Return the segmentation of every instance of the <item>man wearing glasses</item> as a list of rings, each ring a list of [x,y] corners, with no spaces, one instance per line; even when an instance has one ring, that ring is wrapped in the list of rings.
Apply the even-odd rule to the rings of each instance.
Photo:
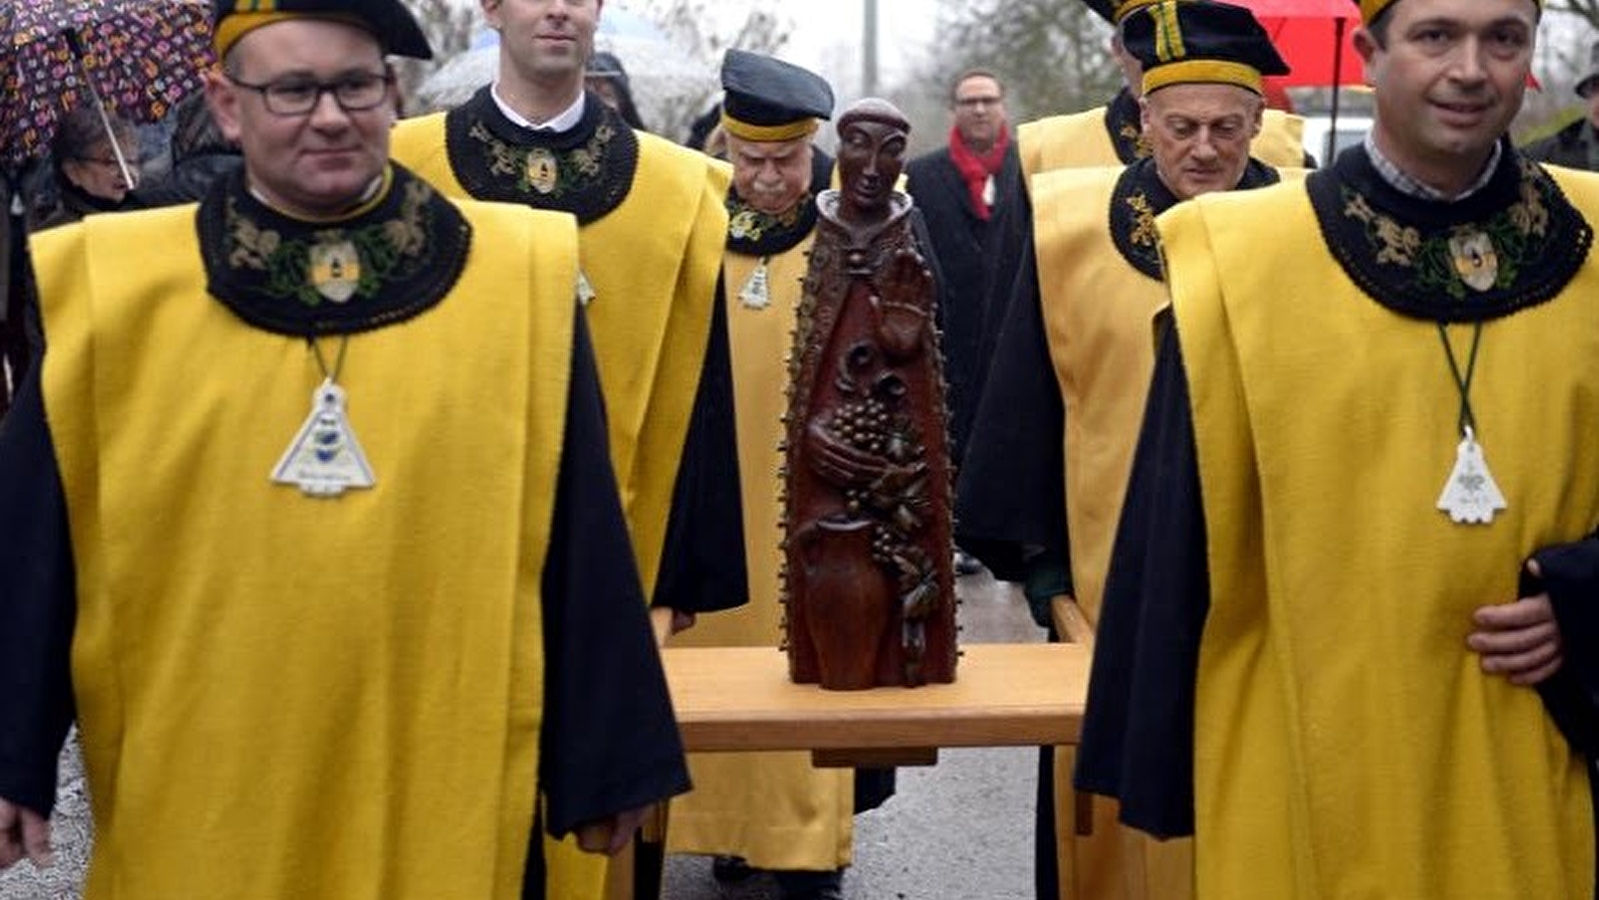
[[[687,789],[687,775],[609,464],[595,365],[575,299],[576,224],[566,215],[447,199],[386,157],[395,90],[384,53],[428,57],[426,38],[398,0],[280,0],[269,13],[218,4],[216,42],[222,63],[206,93],[223,133],[243,147],[244,169],[217,182],[200,204],[97,218],[39,236],[35,248],[46,353],[29,371],[0,438],[0,864],[49,864],[48,821],[62,736],[78,720],[97,820],[87,899],[514,900],[547,896],[540,835],[575,833],[584,849],[614,852],[628,841],[645,807]]]
[[[972,372],[979,364],[978,353],[984,318],[983,293],[988,273],[988,234],[996,209],[997,185],[1005,171],[1014,175],[1018,163],[1007,124],[1003,84],[995,73],[982,69],[966,70],[955,78],[950,97],[952,124],[946,146],[910,161],[906,166],[907,189],[927,222],[939,268],[944,278],[946,303],[940,307],[942,337],[952,430],[952,450],[957,463],[963,455],[972,403]],[[976,571],[975,561],[959,554],[956,568],[964,574]]]

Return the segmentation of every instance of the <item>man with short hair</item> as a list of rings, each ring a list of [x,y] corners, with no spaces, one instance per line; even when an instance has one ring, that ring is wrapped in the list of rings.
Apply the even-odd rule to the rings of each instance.
[[[1148,143],[1142,137],[1142,112],[1138,101],[1142,88],[1141,63],[1124,47],[1121,25],[1133,11],[1158,2],[1191,2],[1195,0],[1084,0],[1091,10],[1112,27],[1108,50],[1123,73],[1124,85],[1107,105],[1076,113],[1049,116],[1017,125],[1015,142],[1020,163],[1013,174],[1008,173],[999,182],[999,211],[989,235],[990,277],[985,288],[984,322],[976,355],[981,362],[970,374],[972,392],[981,395],[995,353],[999,327],[1007,314],[1026,247],[1032,244],[1031,180],[1039,173],[1064,168],[1128,165],[1149,155]],[[1261,132],[1252,143],[1252,154],[1267,165],[1282,167],[1308,166],[1310,158],[1302,146],[1303,119],[1270,107],[1263,112]],[[971,423],[956,421],[957,432],[970,433]],[[976,412],[969,404],[964,411],[969,415]]]
[[[724,303],[719,276],[727,226],[725,165],[630,126],[584,85],[604,0],[481,0],[486,19],[500,33],[498,77],[455,110],[400,122],[394,133],[395,157],[451,195],[573,213],[580,224],[579,293],[594,340],[610,430],[610,451],[640,571],[660,637],[689,626],[697,613],[729,609],[747,601]],[[583,898],[597,895],[604,861],[575,855],[569,846],[560,858],[589,870]]]
[[[1249,9],[1218,2],[1148,5],[1130,14],[1121,25],[1126,50],[1140,62],[1142,127],[1152,155],[1124,168],[1063,169],[1038,175],[1032,183],[1035,245],[1028,251],[979,412],[976,434],[959,482],[958,539],[1003,579],[1022,583],[1039,624],[1048,623],[1051,598],[1069,596],[1091,626],[1099,621],[1103,584],[1153,362],[1150,321],[1167,299],[1154,220],[1161,212],[1202,193],[1255,189],[1279,182],[1279,173],[1250,154],[1261,125],[1263,77],[1288,71]],[[1100,799],[1086,812],[1067,789],[1041,801],[1041,833],[1073,836],[1056,874],[1043,864],[1038,895],[1110,898],[1186,898],[1192,857],[1188,841],[1157,843],[1116,825],[1114,805]],[[1055,769],[1069,774],[1074,754],[1062,750]]]
[[[1534,0],[1364,0],[1354,42],[1374,88],[1375,124],[1365,143],[1299,184],[1184,203],[1157,220],[1172,300],[1105,593],[1078,769],[1080,786],[1120,798],[1122,821],[1157,835],[1195,835],[1196,897],[1244,900],[1301,896],[1592,898],[1596,884],[1592,762],[1599,747],[1598,591],[1599,373],[1590,363],[1599,345],[1599,269],[1591,255],[1599,182],[1591,174],[1539,167],[1511,148],[1505,131],[1522,103],[1542,8]]]
[[[1108,104],[1081,112],[1050,116],[1024,123],[1017,127],[1017,140],[1024,177],[1059,168],[1129,164],[1150,154],[1147,142],[1141,140],[1142,124],[1138,101],[1142,90],[1141,64],[1136,55],[1127,50],[1122,32],[1123,22],[1136,10],[1161,2],[1194,2],[1190,0],[1083,0],[1093,12],[1112,27],[1108,50],[1123,73],[1123,86]],[[1302,166],[1305,158],[1301,141],[1303,122],[1299,117],[1269,108],[1263,114],[1262,130],[1254,146],[1254,156],[1271,166]]]
[[[1530,158],[1552,164],[1599,172],[1599,92],[1594,89],[1599,86],[1599,41],[1591,47],[1589,67],[1582,79],[1577,82],[1574,91],[1585,103],[1585,114],[1553,134],[1526,147],[1523,152]]]
[[[88,900],[220,897],[260,900],[515,900],[546,897],[540,833],[577,834],[584,848],[616,852],[652,804],[687,789],[687,773],[609,465],[596,369],[574,297],[578,236],[570,216],[451,200],[387,158],[395,85],[385,54],[431,55],[419,25],[395,0],[279,0],[269,12],[223,0],[216,8],[217,69],[206,91],[223,134],[241,145],[245,162],[194,204],[88,220],[36,237],[34,248],[46,351],[30,370],[0,438],[0,866],[46,863],[57,751],[70,722],[78,720],[97,822]]]
[[[977,357],[984,319],[983,294],[988,275],[988,235],[1003,171],[1014,172],[1017,162],[1006,120],[1003,84],[995,73],[982,68],[963,71],[954,81],[949,96],[952,124],[946,146],[908,162],[906,190],[921,212],[933,241],[933,251],[945,280],[946,303],[940,311],[952,431],[952,454],[958,463],[966,445],[965,427],[971,419],[966,407],[978,401],[971,393],[972,371],[982,363]]]
[[[745,601],[743,560],[725,548],[740,545],[736,456],[731,421],[725,319],[718,278],[728,219],[723,204],[728,176],[724,166],[654,135],[628,128],[616,111],[585,90],[585,74],[604,0],[483,0],[484,14],[501,35],[498,77],[457,110],[400,122],[395,133],[395,156],[451,194],[570,212],[580,220],[580,293],[594,337],[611,430],[611,450],[646,588],[657,611],[677,611],[679,628],[697,612],[729,608]]]

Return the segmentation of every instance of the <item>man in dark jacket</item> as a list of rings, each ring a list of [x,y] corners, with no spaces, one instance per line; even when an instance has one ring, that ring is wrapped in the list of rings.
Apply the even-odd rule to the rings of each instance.
[[[932,237],[934,254],[945,279],[947,304],[940,310],[951,412],[952,444],[957,463],[963,454],[970,408],[977,400],[973,387],[984,318],[983,295],[987,273],[985,248],[996,197],[995,184],[1002,172],[1018,166],[1006,119],[1003,84],[993,72],[973,68],[956,76],[950,96],[953,123],[946,146],[911,161],[907,166],[907,190],[923,214]]]
[[[1599,91],[1594,90],[1599,84],[1599,41],[1591,49],[1590,63],[1587,73],[1575,86],[1575,92],[1586,101],[1586,114],[1552,135],[1527,146],[1524,151],[1527,156],[1543,162],[1575,168],[1599,171]]]

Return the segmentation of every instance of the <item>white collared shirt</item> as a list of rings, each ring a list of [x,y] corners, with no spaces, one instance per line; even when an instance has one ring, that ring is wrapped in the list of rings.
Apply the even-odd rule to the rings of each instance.
[[[1369,131],[1364,139],[1364,147],[1374,168],[1389,186],[1408,196],[1429,201],[1458,202],[1478,193],[1491,181],[1497,170],[1503,150],[1501,143],[1496,142],[1488,162],[1473,184],[1457,194],[1449,194],[1424,183],[1405,172],[1378,150],[1373,134]]]
[[[574,103],[561,113],[541,123],[535,123],[519,113],[503,100],[498,90],[497,82],[491,86],[491,97],[502,113],[512,122],[518,126],[532,130],[559,134],[569,131],[578,125],[584,115],[586,93],[581,91]]]

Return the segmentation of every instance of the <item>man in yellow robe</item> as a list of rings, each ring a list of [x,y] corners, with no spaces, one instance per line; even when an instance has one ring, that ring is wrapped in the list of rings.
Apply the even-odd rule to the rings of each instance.
[[[1159,0],[1085,0],[1090,9],[1111,25],[1110,52],[1124,76],[1124,86],[1107,105],[1076,113],[1045,117],[1018,125],[1017,139],[1024,179],[1045,171],[1088,166],[1127,165],[1150,154],[1149,141],[1142,139],[1141,115],[1138,102],[1142,89],[1141,60],[1124,45],[1123,25],[1130,13]],[[1296,167],[1304,165],[1305,151],[1302,145],[1303,118],[1270,108],[1263,113],[1261,133],[1257,137],[1253,155],[1270,165]]]
[[[484,17],[500,34],[497,78],[456,110],[400,122],[394,134],[394,157],[450,195],[573,213],[580,224],[578,291],[594,341],[609,426],[610,454],[658,637],[691,625],[696,614],[733,608],[747,601],[725,311],[719,277],[726,226],[727,167],[658,136],[630,128],[618,112],[584,87],[604,0],[480,0]],[[578,866],[591,886],[573,899],[597,897],[606,874],[600,860],[576,855],[568,843],[556,864]],[[651,894],[660,867],[658,840],[643,844],[638,893]]]
[[[1599,749],[1594,602],[1599,593],[1599,447],[1591,437],[1599,416],[1599,267],[1591,258],[1599,185],[1592,175],[1543,168],[1516,152],[1504,134],[1523,100],[1541,9],[1533,0],[1365,0],[1354,40],[1375,88],[1376,122],[1366,142],[1299,184],[1184,203],[1158,220],[1175,324],[1164,333],[1105,595],[1078,772],[1080,786],[1119,797],[1124,822],[1162,836],[1195,835],[1195,896],[1201,900],[1306,897],[1592,898],[1596,886],[1592,760]]]
[[[496,79],[456,110],[399,122],[394,135],[394,157],[448,194],[573,213],[580,224],[579,293],[595,343],[610,428],[611,453],[639,565],[661,633],[687,624],[696,613],[731,608],[746,601],[731,404],[725,322],[719,278],[728,217],[723,205],[728,179],[725,165],[626,124],[619,113],[585,88],[585,76],[604,0],[482,0],[483,15],[500,34],[500,64]]]
[[[387,158],[396,78],[384,55],[429,56],[420,27],[394,0],[279,0],[269,12],[219,2],[215,32],[221,67],[208,75],[207,95],[223,133],[242,144],[245,164],[194,204],[119,216],[95,216],[37,238],[34,248],[46,351],[29,369],[0,437],[0,865],[46,864],[57,752],[70,722],[79,721],[96,823],[86,899],[511,900],[546,896],[540,833],[577,835],[585,849],[617,851],[651,804],[687,789],[687,773],[605,449],[604,421],[592,352],[573,297],[578,241],[570,216],[450,200]]]
[[[834,96],[826,81],[809,71],[774,58],[735,49],[727,52],[721,74],[724,95],[722,119],[733,174],[727,200],[730,223],[723,269],[730,300],[728,312],[751,603],[741,609],[705,619],[672,642],[684,646],[769,646],[776,653],[781,642],[781,450],[790,346],[817,215],[814,197],[829,186],[833,160],[811,144],[820,120],[831,117]],[[713,871],[722,881],[742,878],[753,869],[773,871],[784,900],[839,898],[841,868],[851,862],[853,779],[850,769],[817,769],[806,752],[691,755],[696,791],[672,803],[668,850],[718,855]]]
[[[1123,43],[1140,63],[1142,130],[1153,153],[1128,167],[1067,169],[1042,174],[1033,179],[1034,245],[1027,254],[977,422],[977,435],[959,483],[959,538],[1001,578],[1024,583],[1042,624],[1052,596],[1070,595],[1091,625],[1098,621],[1104,579],[1153,363],[1150,323],[1166,299],[1154,217],[1182,201],[1212,191],[1247,190],[1278,182],[1278,172],[1250,155],[1261,123],[1263,75],[1284,74],[1287,68],[1248,9],[1221,3],[1153,4],[1133,12],[1122,24]],[[1190,853],[1187,841],[1161,845],[1117,824],[1114,804],[1101,800],[1084,810],[1068,792],[1056,796],[1056,835],[1065,838],[1059,872],[1042,871],[1041,895],[1130,900],[1188,897]],[[1056,760],[1059,785],[1067,788],[1075,754],[1063,749]],[[1156,40],[1157,33],[1180,36],[1171,50]]]
[[[1091,10],[1113,28],[1109,50],[1123,76],[1123,86],[1107,105],[1080,112],[1050,116],[1017,125],[1015,142],[1020,165],[1003,173],[998,185],[998,214],[990,231],[988,253],[991,261],[984,292],[984,317],[977,359],[988,362],[995,358],[999,329],[1007,316],[1026,249],[1033,243],[1032,182],[1037,174],[1061,169],[1127,165],[1149,156],[1149,142],[1143,138],[1139,98],[1143,84],[1140,60],[1126,49],[1121,31],[1124,20],[1132,13],[1156,0],[1084,0]],[[1261,131],[1253,143],[1252,155],[1272,167],[1303,167],[1310,159],[1302,146],[1303,118],[1274,109],[1263,111]],[[981,395],[990,369],[981,363],[966,373],[976,394]],[[971,433],[972,423],[958,417],[953,429],[963,435]],[[957,416],[975,416],[975,403],[954,409]]]

